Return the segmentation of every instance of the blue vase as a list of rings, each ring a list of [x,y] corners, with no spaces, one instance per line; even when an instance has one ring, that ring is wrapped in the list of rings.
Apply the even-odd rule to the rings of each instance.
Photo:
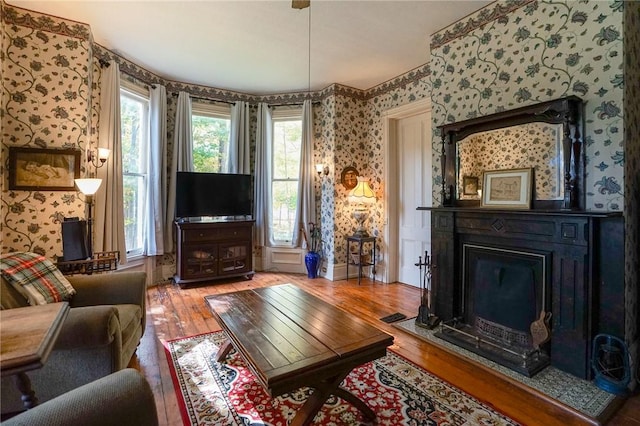
[[[305,263],[307,271],[308,278],[317,278],[318,274],[318,270],[320,265],[320,255],[316,252],[308,252],[305,256]]]

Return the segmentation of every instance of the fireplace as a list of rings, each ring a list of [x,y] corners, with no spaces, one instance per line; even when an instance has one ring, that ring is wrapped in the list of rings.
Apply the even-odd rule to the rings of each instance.
[[[528,376],[532,376],[548,365],[550,361],[547,345],[543,345],[548,338],[550,333],[544,320],[548,318],[549,306],[548,274],[549,254],[523,249],[503,248],[495,246],[464,243],[462,247],[461,304],[460,316],[443,323],[441,329],[436,335],[448,341],[459,345]],[[537,325],[544,327],[542,335],[531,331]]]
[[[623,220],[619,213],[556,211],[511,211],[461,207],[430,207],[432,222],[432,311],[444,324],[437,334],[444,339],[508,367],[522,374],[531,376],[548,364],[585,380],[591,378],[591,341],[598,333],[621,334],[624,324],[624,304],[619,300],[623,283]],[[543,334],[532,333],[532,323],[535,329]],[[548,342],[543,336],[548,331]]]
[[[578,97],[570,96],[439,126],[441,145],[440,208],[418,207],[418,210],[431,210],[431,236],[432,266],[431,305],[433,313],[444,323],[440,336],[530,376],[547,364],[581,378],[591,379],[591,342],[598,333],[624,336],[624,224],[621,212],[586,211],[586,198],[585,169],[583,102]],[[487,203],[490,190],[484,183],[482,191],[466,190],[465,179],[482,176],[488,170],[530,168],[533,172],[529,205],[518,209],[512,202],[499,205]]]

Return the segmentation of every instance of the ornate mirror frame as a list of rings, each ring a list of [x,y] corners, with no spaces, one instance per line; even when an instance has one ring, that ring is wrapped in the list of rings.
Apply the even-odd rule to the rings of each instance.
[[[442,181],[441,194],[442,206],[473,207],[479,206],[479,200],[466,200],[458,198],[458,153],[457,144],[469,136],[474,134],[528,123],[539,122],[562,125],[562,144],[564,187],[564,199],[558,200],[533,200],[532,209],[549,210],[585,210],[585,166],[586,160],[583,137],[584,133],[583,102],[579,97],[570,96],[554,100],[535,104],[516,109],[444,125],[438,127],[441,133],[442,147],[441,165],[442,169]]]

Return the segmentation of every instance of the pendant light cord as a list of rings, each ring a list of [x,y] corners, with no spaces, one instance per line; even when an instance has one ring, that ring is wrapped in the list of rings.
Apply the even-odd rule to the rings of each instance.
[[[311,83],[310,79],[311,73],[311,6],[309,6],[308,9],[308,92],[307,94],[308,98],[311,98]]]

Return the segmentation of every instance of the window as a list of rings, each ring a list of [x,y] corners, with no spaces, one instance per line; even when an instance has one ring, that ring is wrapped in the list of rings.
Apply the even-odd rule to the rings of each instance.
[[[194,171],[203,172],[223,173],[228,171],[229,140],[230,134],[230,110],[229,106],[224,106],[212,105],[193,102],[192,107],[193,160],[194,164]]]
[[[120,94],[121,108],[121,135],[122,151],[125,240],[128,258],[144,254],[144,243],[146,224],[145,210],[147,178],[147,154],[149,150],[148,120],[149,106],[149,99],[126,89],[121,88]]]
[[[294,110],[289,109],[273,111],[273,127],[271,168],[272,172],[271,188],[272,192],[271,205],[271,240],[277,244],[286,245],[291,245],[296,224],[296,218],[298,199],[299,175],[301,156],[302,127],[301,110],[298,108]]]

